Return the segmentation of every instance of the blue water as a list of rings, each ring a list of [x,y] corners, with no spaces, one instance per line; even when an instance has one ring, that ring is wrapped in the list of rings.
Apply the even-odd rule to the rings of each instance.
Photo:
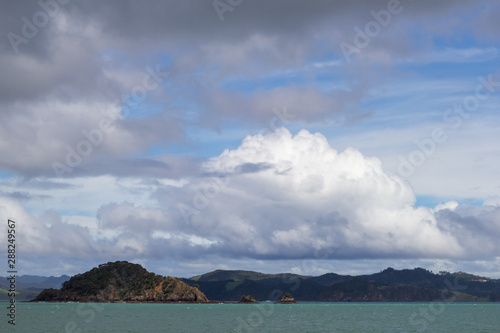
[[[7,323],[7,303],[0,303],[4,313],[0,327],[0,332],[24,332],[28,333],[45,332],[49,333],[62,332],[187,332],[373,332],[500,332],[500,303],[437,303],[305,303],[289,305],[267,303],[255,304],[126,304],[50,303],[18,303],[16,309],[16,326]]]

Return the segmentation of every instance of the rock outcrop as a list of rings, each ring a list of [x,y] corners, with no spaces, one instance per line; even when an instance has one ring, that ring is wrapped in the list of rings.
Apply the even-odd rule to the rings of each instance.
[[[244,304],[254,304],[259,302],[255,299],[255,298],[250,295],[242,295],[241,300],[237,303]]]
[[[275,304],[298,304],[295,300],[290,293],[286,293],[282,295],[279,301],[275,302]]]

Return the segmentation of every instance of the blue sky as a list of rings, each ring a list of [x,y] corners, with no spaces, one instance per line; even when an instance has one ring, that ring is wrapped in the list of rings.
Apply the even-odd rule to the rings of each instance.
[[[36,1],[0,4],[2,19],[0,105],[0,216],[18,220],[21,249],[20,274],[58,275],[79,273],[106,261],[131,260],[161,274],[187,277],[217,269],[249,269],[268,272],[291,272],[316,275],[328,272],[356,274],[375,272],[390,266],[397,268],[423,267],[433,270],[463,271],[500,278],[500,178],[499,169],[500,41],[498,37],[500,7],[496,1],[443,1],[438,3],[402,1],[287,1],[243,1],[230,11],[218,12],[210,2],[150,1],[146,4],[135,2],[56,2],[56,12],[47,13]],[[33,22],[35,16],[47,15],[47,22]],[[328,251],[328,258],[317,258],[320,251]],[[29,30],[24,16],[36,29]]]

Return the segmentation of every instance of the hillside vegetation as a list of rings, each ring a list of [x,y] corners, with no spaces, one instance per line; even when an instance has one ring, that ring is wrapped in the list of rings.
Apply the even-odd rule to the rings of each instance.
[[[378,273],[367,275],[354,276],[329,273],[316,277],[304,276],[293,274],[268,274],[246,271],[227,271],[219,270],[183,280],[189,284],[197,284],[204,291],[208,298],[223,301],[238,301],[242,295],[251,295],[260,301],[268,300],[277,301],[280,293],[293,293],[295,299],[299,301],[334,301],[406,302],[413,301],[426,302],[440,300],[449,302],[464,301],[474,302],[483,301],[500,301],[500,280],[490,279],[460,272],[456,273],[441,272],[436,274],[422,268],[396,270],[392,268],[388,268]]]

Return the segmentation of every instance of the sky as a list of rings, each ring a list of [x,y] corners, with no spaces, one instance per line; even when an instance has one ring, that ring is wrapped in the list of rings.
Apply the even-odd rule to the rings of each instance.
[[[219,269],[242,269],[269,273],[290,272],[307,275],[375,273],[389,267],[399,269],[419,267],[437,271],[462,271],[500,279],[500,27],[500,5],[497,1],[325,0],[106,1],[43,0],[0,3],[0,230],[0,248],[7,249],[7,219],[16,221],[16,254],[18,274],[55,275],[81,273],[108,261],[129,260],[161,275],[189,277]],[[2,268],[7,261],[6,249],[2,255]]]

